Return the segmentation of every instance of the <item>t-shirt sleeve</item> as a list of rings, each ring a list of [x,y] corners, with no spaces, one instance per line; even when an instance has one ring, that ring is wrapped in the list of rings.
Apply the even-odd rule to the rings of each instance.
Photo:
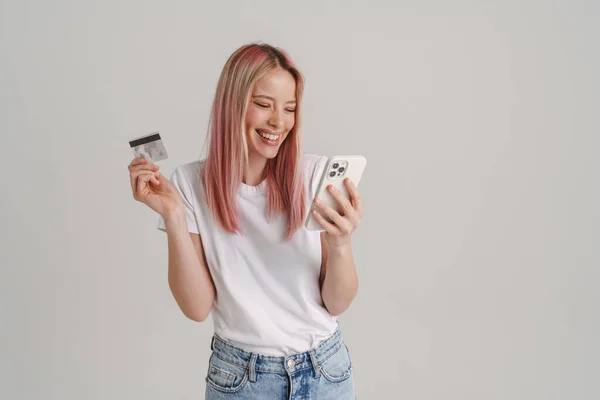
[[[325,169],[328,158],[325,156],[315,156],[314,159],[314,163],[312,167],[312,174],[309,187],[310,189],[309,197],[311,201],[316,194],[320,181],[322,174]]]
[[[194,198],[192,187],[181,166],[179,166],[174,171],[169,179],[178,190],[181,196],[184,207],[188,230],[191,233],[200,233],[195,213],[193,200]],[[165,222],[162,216],[159,216],[157,227],[157,229],[166,232]]]

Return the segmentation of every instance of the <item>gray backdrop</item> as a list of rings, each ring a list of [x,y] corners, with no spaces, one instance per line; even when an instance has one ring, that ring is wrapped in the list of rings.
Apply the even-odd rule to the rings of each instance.
[[[156,229],[157,214],[132,198],[127,166],[133,157],[127,140],[159,130],[171,158],[159,164],[168,177],[177,165],[200,158],[217,78],[228,56],[245,42],[262,41],[285,48],[306,76],[305,118],[306,152],[325,155],[363,153],[369,162],[360,187],[367,213],[353,240],[360,285],[357,299],[339,319],[354,362],[358,399],[599,399],[599,372],[599,221],[599,64],[600,7],[593,1],[315,2],[257,1],[222,2],[129,0],[112,2],[1,0],[0,5],[0,106],[1,158],[0,397],[6,399],[202,399],[213,320],[200,324],[184,318],[168,289],[166,235]]]

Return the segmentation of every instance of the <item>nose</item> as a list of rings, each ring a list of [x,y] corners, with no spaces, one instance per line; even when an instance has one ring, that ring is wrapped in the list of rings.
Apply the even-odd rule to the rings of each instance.
[[[272,114],[271,118],[269,120],[269,124],[278,130],[282,130],[284,123],[283,117],[280,112],[276,111],[275,110]]]

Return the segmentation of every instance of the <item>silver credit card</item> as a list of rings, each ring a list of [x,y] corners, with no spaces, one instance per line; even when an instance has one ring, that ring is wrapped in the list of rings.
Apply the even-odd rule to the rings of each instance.
[[[133,153],[136,158],[141,157],[154,162],[169,158],[168,157],[165,147],[158,132],[155,132],[129,141],[130,146],[132,149]]]

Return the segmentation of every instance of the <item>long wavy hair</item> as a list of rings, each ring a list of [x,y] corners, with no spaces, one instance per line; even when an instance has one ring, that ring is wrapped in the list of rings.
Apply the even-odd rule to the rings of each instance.
[[[246,137],[245,119],[248,106],[255,83],[269,72],[276,68],[281,68],[290,72],[296,81],[296,109],[294,126],[280,147],[276,157],[267,161],[266,168],[266,183],[268,195],[268,219],[283,213],[287,214],[288,225],[285,240],[289,240],[302,224],[305,216],[306,198],[303,168],[303,138],[301,125],[304,78],[285,51],[267,44],[252,43],[240,47],[229,58],[223,68],[217,86],[208,128],[209,150],[201,176],[205,191],[207,203],[213,216],[224,229],[231,233],[242,233],[239,223],[236,201],[236,197],[245,172],[248,168],[248,145]]]

